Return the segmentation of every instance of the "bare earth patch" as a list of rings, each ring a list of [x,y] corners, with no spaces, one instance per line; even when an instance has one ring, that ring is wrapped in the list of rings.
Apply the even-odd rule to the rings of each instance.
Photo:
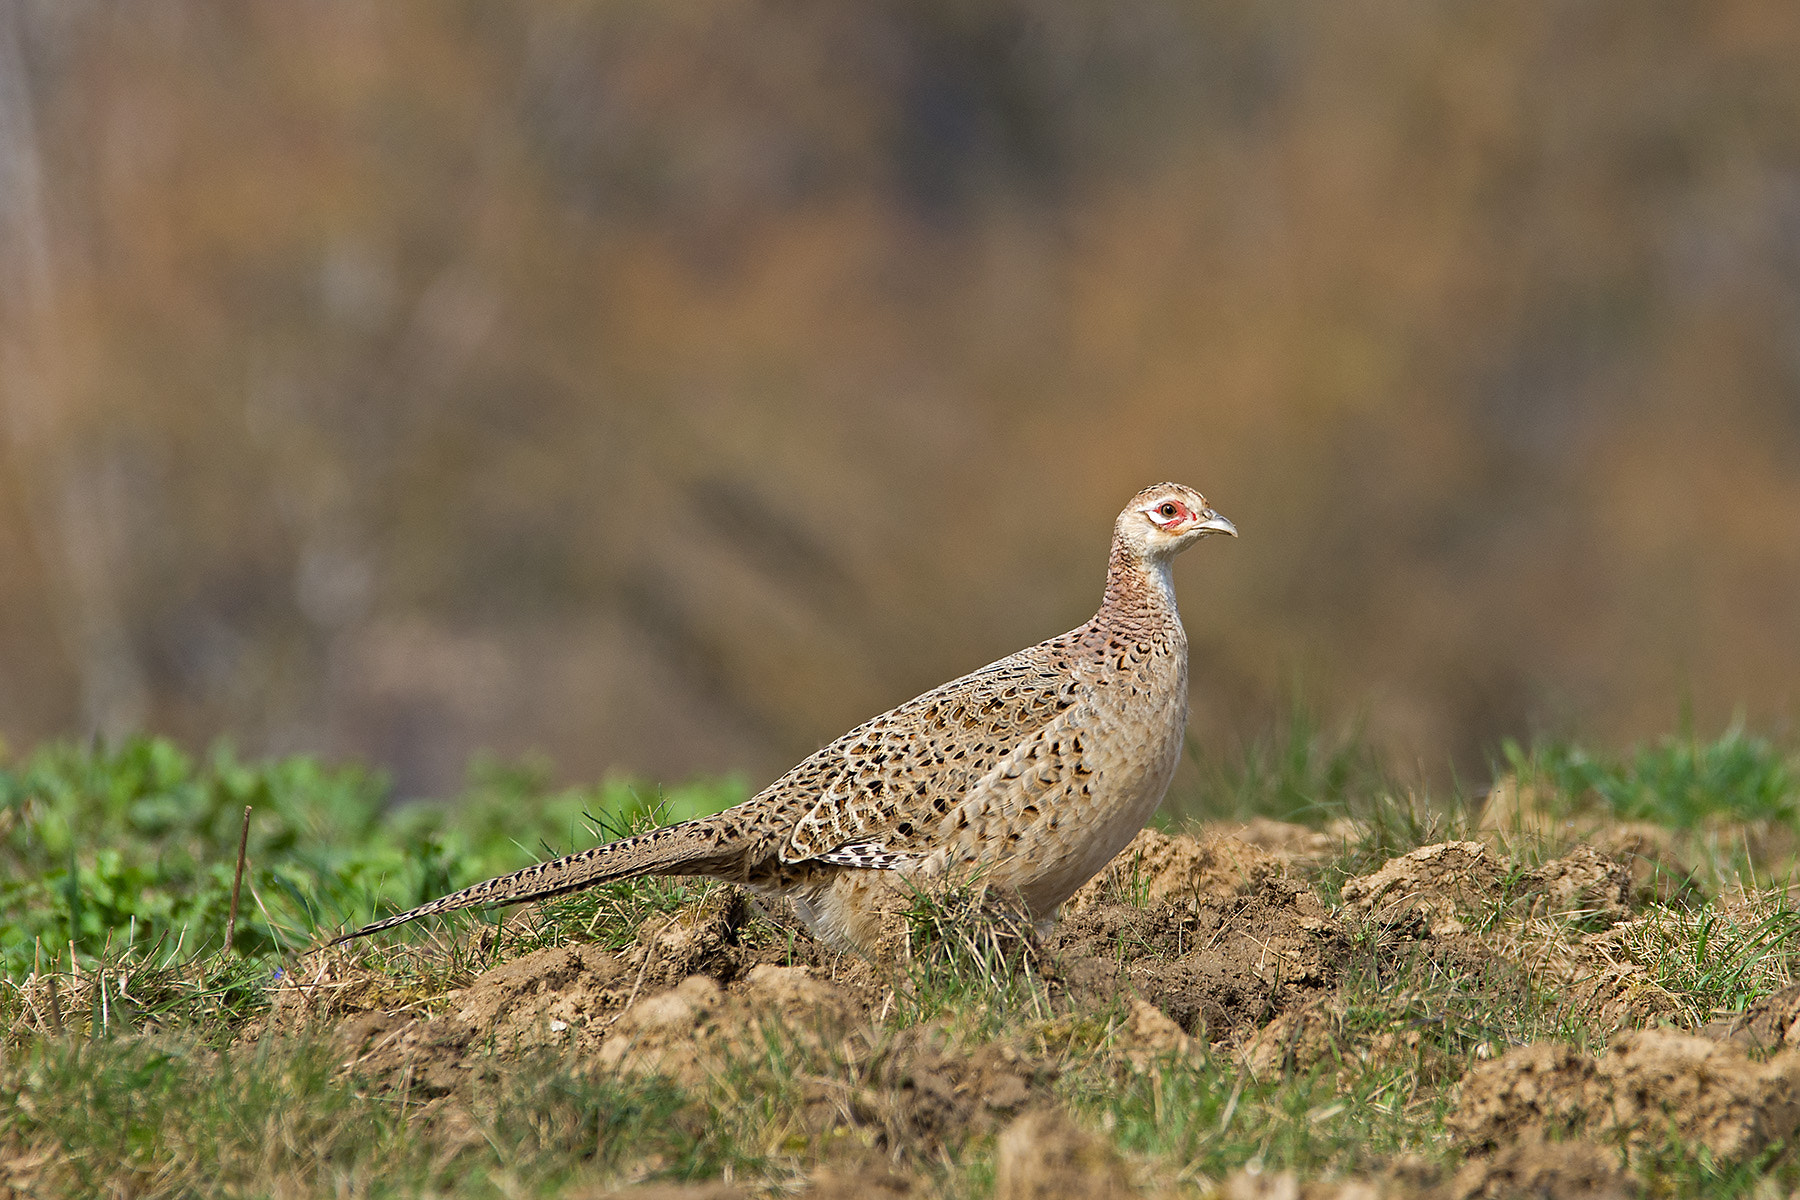
[[[1123,903],[1148,907],[1162,902],[1182,900],[1224,900],[1255,889],[1262,881],[1285,874],[1285,858],[1234,836],[1206,836],[1172,835],[1145,828],[1127,845],[1101,873],[1078,890],[1063,906],[1064,915],[1078,914],[1103,903]]]
[[[1374,873],[1347,881],[1341,891],[1346,910],[1386,925],[1421,924],[1434,936],[1441,937],[1464,932],[1463,914],[1494,903],[1500,897],[1503,864],[1482,842],[1462,841],[1428,846],[1389,861]]]
[[[1465,1079],[1449,1127],[1462,1144],[1476,1152],[1490,1151],[1528,1136],[1575,1134],[1638,1147],[1662,1145],[1671,1134],[1706,1148],[1718,1162],[1741,1162],[1775,1141],[1790,1138],[1800,1125],[1800,1053],[1785,1052],[1763,1063],[1750,1059],[1740,1047],[1670,1030],[1648,1029],[1622,1034],[1597,1058],[1559,1043],[1541,1042],[1518,1048],[1494,1062],[1476,1066]]]
[[[1100,902],[1066,919],[1051,937],[1049,948],[1056,976],[1066,982],[1072,997],[1101,1001],[1117,994],[1121,974],[1133,990],[1165,1013],[1185,1032],[1215,1041],[1253,1029],[1299,1001],[1334,986],[1349,945],[1345,931],[1309,887],[1276,874],[1262,874],[1240,894],[1166,901],[1144,908]]]
[[[673,987],[646,987],[642,944],[634,954],[616,954],[592,945],[574,944],[530,953],[487,971],[466,987],[443,996],[437,1011],[362,1012],[342,1020],[334,1034],[346,1069],[368,1078],[406,1079],[408,1086],[426,1097],[454,1090],[472,1066],[485,1059],[546,1050],[571,1052],[601,1068],[699,1081],[729,1056],[750,1052],[760,1031],[769,1026],[814,1043],[841,1036],[852,1022],[863,1019],[863,1006],[854,991],[823,978],[819,968],[754,965],[740,975],[733,969],[729,989],[711,975],[692,974]]]
[[[1124,1200],[1137,1194],[1131,1186],[1124,1163],[1109,1141],[1082,1130],[1064,1114],[1054,1109],[1040,1109],[1021,1116],[1003,1131],[997,1141],[994,1200]]]

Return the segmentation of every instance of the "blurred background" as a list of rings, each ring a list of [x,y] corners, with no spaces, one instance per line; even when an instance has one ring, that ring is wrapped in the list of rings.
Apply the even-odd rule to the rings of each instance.
[[[545,754],[563,779],[742,771],[758,783],[868,714],[1086,618],[1098,602],[1112,517],[1136,489],[1167,477],[1201,487],[1244,536],[1202,545],[1176,567],[1193,648],[1194,738],[1203,749],[1257,737],[1296,697],[1429,778],[1484,778],[1499,739],[1565,730],[1619,745],[1693,724],[1789,728],[1800,665],[1800,7],[1787,0],[1477,5],[1361,0],[815,2],[0,0],[0,733],[16,751],[44,738],[153,729],[197,746],[224,734],[247,753],[318,751],[384,765],[403,796],[454,792],[473,753]]]

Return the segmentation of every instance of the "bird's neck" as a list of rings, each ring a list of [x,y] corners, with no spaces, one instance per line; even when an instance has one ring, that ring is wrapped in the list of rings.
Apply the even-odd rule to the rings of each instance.
[[[1124,541],[1115,541],[1110,557],[1104,599],[1098,618],[1111,624],[1134,627],[1146,632],[1181,628],[1171,572],[1172,562],[1169,558],[1147,558]]]

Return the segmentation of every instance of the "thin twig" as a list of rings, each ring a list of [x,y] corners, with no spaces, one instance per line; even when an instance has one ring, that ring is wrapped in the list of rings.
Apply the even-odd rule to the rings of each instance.
[[[237,859],[225,940],[225,949],[228,953],[233,945],[240,893],[246,859],[248,835],[250,826],[251,806],[245,805]]]

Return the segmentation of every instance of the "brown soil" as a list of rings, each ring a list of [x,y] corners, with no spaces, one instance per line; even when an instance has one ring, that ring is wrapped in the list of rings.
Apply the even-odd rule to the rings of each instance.
[[[1629,1200],[1638,1194],[1635,1183],[1621,1171],[1617,1150],[1584,1141],[1552,1142],[1530,1135],[1487,1156],[1471,1159],[1446,1180],[1436,1168],[1415,1169],[1404,1160],[1376,1177],[1303,1182],[1291,1172],[1239,1172],[1228,1178],[1213,1194],[1214,1200],[1523,1200]]]
[[[1247,823],[1215,826],[1209,832],[1240,840],[1273,856],[1293,870],[1302,872],[1316,869],[1357,839],[1355,831],[1347,822],[1325,831],[1305,826],[1257,816]]]
[[[1581,844],[1563,857],[1550,861],[1526,874],[1518,889],[1531,911],[1578,917],[1608,923],[1624,918],[1633,908],[1633,876],[1629,865],[1591,845]]]
[[[1344,1005],[1335,995],[1324,995],[1288,1009],[1250,1036],[1239,1049],[1240,1060],[1253,1077],[1260,1081],[1308,1070],[1330,1057],[1344,1057],[1351,1052],[1343,1027]]]
[[[1679,1000],[1655,982],[1655,973],[1638,958],[1645,922],[1632,916],[1646,900],[1625,858],[1584,843],[1536,868],[1508,875],[1493,852],[1480,842],[1455,842],[1426,847],[1390,861],[1374,872],[1344,884],[1345,916],[1353,921],[1359,915],[1373,926],[1381,970],[1400,979],[1430,963],[1479,979],[1510,971],[1520,987],[1529,984],[1558,996],[1572,1018],[1601,1034],[1679,1014]],[[1313,1028],[1302,1033],[1289,1022],[1258,1037],[1251,1062],[1259,1072],[1272,1068],[1275,1044],[1287,1044],[1283,1060],[1291,1067],[1306,1065],[1307,1056],[1322,1053],[1316,1013],[1293,1021],[1313,1020]]]
[[[1555,799],[1507,777],[1499,781],[1490,792],[1480,818],[1479,835],[1498,849],[1517,839],[1541,843],[1570,838],[1590,844],[1601,854],[1625,865],[1631,876],[1630,908],[1640,908],[1649,903],[1700,903],[1706,897],[1694,870],[1681,851],[1682,836],[1669,829],[1645,822],[1619,822],[1600,811],[1558,812]]]
[[[448,1005],[433,1013],[372,1011],[353,1015],[339,1023],[334,1036],[345,1068],[367,1078],[404,1079],[415,1094],[429,1097],[456,1089],[472,1066],[493,1055],[512,1056],[535,1050],[572,1051],[599,1068],[664,1074],[695,1083],[733,1055],[747,1053],[759,1032],[774,1025],[804,1044],[818,1045],[841,1038],[865,1007],[855,990],[830,981],[819,968],[755,965],[726,987],[711,975],[693,974],[673,988],[645,989],[643,965],[591,945],[576,944],[535,952],[496,967],[447,997]]]
[[[1234,836],[1205,836],[1171,835],[1146,828],[1098,875],[1076,892],[1063,907],[1065,917],[1108,903],[1147,906],[1178,900],[1226,900],[1256,889],[1262,881],[1284,874],[1284,859]]]
[[[1600,826],[1587,835],[1589,842],[1604,854],[1625,864],[1631,873],[1631,906],[1636,910],[1652,903],[1691,905],[1703,903],[1707,897],[1695,871],[1680,851],[1675,833],[1665,828],[1644,822],[1627,822]]]
[[[693,1184],[654,1183],[616,1189],[607,1188],[579,1189],[563,1193],[564,1200],[749,1200],[751,1193],[746,1189],[730,1184],[713,1181]]]
[[[1503,871],[1500,861],[1483,843],[1464,841],[1428,846],[1389,861],[1374,873],[1349,880],[1343,885],[1342,896],[1347,912],[1366,915],[1381,925],[1408,928],[1421,926],[1433,936],[1444,937],[1465,932],[1462,916],[1493,903],[1500,897]]]
[[[814,1172],[800,1195],[803,1200],[901,1200],[916,1193],[914,1180],[896,1169],[890,1160],[876,1154],[848,1155],[845,1161],[826,1165]]]
[[[891,1150],[931,1157],[949,1139],[996,1128],[1000,1122],[1024,1111],[1030,1104],[1046,1102],[1057,1071],[1050,1062],[1007,1042],[987,1042],[972,1046],[960,1043],[940,1025],[904,1030],[877,1053],[868,1070],[869,1087],[859,1090],[851,1113],[860,1123],[881,1129],[879,1143]]]
[[[1000,1134],[996,1147],[994,1200],[1124,1200],[1137,1194],[1132,1188],[1123,1162],[1109,1141],[1084,1131],[1058,1109],[1039,1109],[1017,1118]]]
[[[860,959],[825,952],[802,933],[757,943],[742,934],[754,916],[741,891],[724,887],[690,910],[645,921],[634,945],[618,953],[584,942],[531,952],[493,967],[463,986],[421,1003],[394,988],[386,975],[360,967],[342,950],[317,951],[277,994],[269,1025],[277,1030],[323,1020],[331,1024],[344,1068],[367,1079],[403,1084],[425,1099],[455,1090],[473,1069],[491,1060],[537,1051],[575,1052],[585,1062],[609,1069],[663,1072],[692,1081],[747,1047],[749,1037],[772,1024],[811,1044],[837,1036],[866,1013],[879,977]]]
[[[1050,976],[1063,982],[1076,1000],[1107,1000],[1118,993],[1122,981],[1171,1018],[1184,1032],[1215,1041],[1251,1030],[1300,1001],[1334,987],[1349,949],[1348,936],[1309,887],[1275,873],[1258,873],[1235,894],[1159,902],[1147,908],[1099,902],[1064,920],[1049,939]]]
[[[1644,1026],[1659,1019],[1679,1016],[1680,1000],[1657,983],[1650,968],[1637,960],[1632,944],[1643,922],[1631,921],[1568,941],[1558,929],[1531,931],[1515,940],[1514,954],[1531,953],[1541,966],[1543,981],[1561,988],[1569,1012],[1595,1033],[1608,1034],[1616,1030]]]
[[[1502,1148],[1490,1156],[1475,1158],[1464,1165],[1449,1183],[1428,1193],[1436,1200],[1510,1200],[1517,1197],[1532,1197],[1544,1200],[1625,1200],[1638,1194],[1635,1184],[1621,1171],[1618,1151],[1586,1141],[1548,1141],[1539,1136],[1529,1135]]]
[[[1800,984],[1754,1000],[1742,1014],[1713,1021],[1700,1030],[1701,1036],[1730,1043],[1752,1052],[1782,1049],[1800,1049]]]
[[[692,975],[675,988],[638,999],[611,1022],[594,1030],[604,1040],[593,1060],[599,1068],[633,1073],[660,1074],[694,1085],[717,1073],[730,1059],[752,1054],[761,1035],[774,1030],[802,1045],[816,1048],[841,1042],[859,1011],[848,991],[813,976],[809,967],[754,967],[729,993],[708,975]]]
[[[1719,1163],[1740,1162],[1800,1129],[1800,1052],[1784,1052],[1765,1062],[1754,1061],[1738,1046],[1660,1028],[1622,1033],[1598,1059],[1561,1043],[1533,1043],[1469,1071],[1449,1125],[1461,1143],[1474,1152],[1490,1151],[1528,1137],[1578,1135],[1613,1144],[1623,1138],[1631,1146],[1661,1146],[1671,1132],[1705,1147]]]

